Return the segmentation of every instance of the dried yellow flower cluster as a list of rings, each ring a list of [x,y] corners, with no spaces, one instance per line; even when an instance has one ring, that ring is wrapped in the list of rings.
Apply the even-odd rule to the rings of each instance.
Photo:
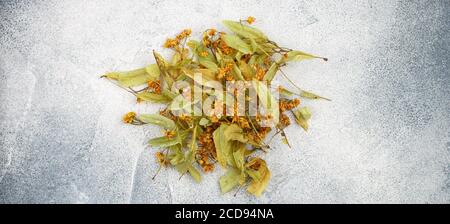
[[[175,39],[168,38],[164,44],[163,46],[166,48],[174,48],[178,46],[184,39],[189,37],[190,36],[192,32],[191,29],[186,29],[181,32],[181,33],[177,35]]]

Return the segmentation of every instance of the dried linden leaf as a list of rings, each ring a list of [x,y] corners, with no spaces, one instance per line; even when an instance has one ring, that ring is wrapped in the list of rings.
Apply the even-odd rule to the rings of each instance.
[[[295,93],[280,86],[279,85],[278,90],[280,94],[280,96],[286,97],[290,97],[297,94],[295,94]]]
[[[139,119],[146,123],[157,125],[162,127],[166,129],[172,130],[176,128],[175,122],[172,120],[166,117],[159,114],[144,114],[139,116]]]
[[[308,129],[308,121],[311,117],[311,113],[308,107],[302,107],[302,108],[295,110],[293,110],[293,112],[295,116],[297,122],[306,132]]]
[[[230,191],[239,184],[240,178],[240,173],[237,169],[233,168],[231,168],[227,170],[226,174],[221,177],[220,178],[219,182],[222,193],[226,193]]]
[[[233,155],[236,166],[236,168],[242,172],[244,172],[245,158],[246,147],[242,147],[237,150],[238,151],[233,152]]]
[[[236,80],[240,80],[242,81],[244,80],[244,76],[243,78],[242,73],[238,66],[235,64],[233,68],[233,72],[232,72],[234,77],[235,77]]]
[[[178,139],[177,138],[159,137],[157,138],[156,138],[149,140],[149,145],[153,147],[159,147],[163,148],[175,145],[179,143]]]
[[[214,72],[217,72],[218,71],[218,67],[215,62],[212,61],[206,58],[199,58],[199,62],[200,64]]]
[[[228,127],[228,125],[226,124],[221,124],[221,126],[214,131],[213,136],[214,144],[215,144],[218,163],[224,168],[226,168],[227,163],[232,152],[231,151],[231,142],[227,139],[225,135],[225,131]]]
[[[245,138],[242,128],[240,127],[236,124],[232,124],[225,129],[224,134],[225,137],[227,141],[232,141],[230,140],[238,141],[243,143],[247,143],[249,139]]]
[[[267,38],[264,33],[257,29],[253,27],[248,26],[238,22],[226,20],[222,22],[226,27],[232,31],[240,36],[247,38],[251,38],[255,40],[261,41],[265,41],[268,39]]]
[[[239,67],[241,71],[243,76],[244,76],[244,78],[248,79],[252,79],[254,77],[254,73],[255,73],[253,69],[254,68],[250,68],[252,67],[250,66],[244,61],[240,61]]]
[[[261,196],[261,195],[266,188],[268,184],[271,177],[271,175],[270,171],[269,171],[266,166],[266,171],[260,181],[253,181],[247,189],[248,192],[258,197]]]
[[[193,177],[195,181],[199,183],[200,181],[201,183],[201,176],[199,171],[191,165],[189,165],[188,167],[187,165],[187,170],[192,177]]]
[[[315,94],[311,92],[306,91],[302,91],[300,95],[302,97],[309,99],[323,99],[329,101],[331,101],[331,99],[326,98]]]
[[[155,94],[157,93],[146,92],[142,92],[138,94],[137,93],[137,98],[143,101],[147,101],[157,103],[166,103],[171,102],[172,99],[169,97],[165,95]]]
[[[158,147],[165,148],[171,146],[177,145],[178,144],[182,145],[182,140],[186,138],[188,136],[189,130],[187,131],[180,131],[178,132],[176,137],[171,138],[165,137],[160,137],[149,140],[149,145],[154,147]],[[181,142],[180,140],[181,138]]]
[[[259,82],[253,82],[253,86],[256,90],[258,96],[261,101],[262,106],[264,107],[265,111],[273,117],[278,117],[279,115],[279,106],[278,102],[273,96],[268,89],[266,85],[262,84]]]
[[[274,64],[273,62],[269,69],[266,73],[264,77],[264,80],[267,81],[271,82],[275,76],[279,68],[279,65],[278,64],[274,62]]]
[[[280,87],[279,90],[280,95],[286,96],[291,97],[289,96],[295,95],[308,99],[318,100],[319,99],[323,99],[329,101],[331,101],[332,100],[318,95],[311,92],[305,91],[303,90],[302,89],[300,94],[293,92],[282,87]]]
[[[159,80],[160,72],[159,68],[157,64],[152,64],[148,66],[145,69],[147,73],[148,74],[151,81],[155,81]]]
[[[222,38],[228,46],[241,52],[244,54],[248,54],[252,53],[252,51],[251,46],[250,46],[236,35],[226,35],[228,34],[224,35],[223,34]]]
[[[154,81],[158,79],[159,78],[159,74],[154,71],[149,71],[153,73],[148,73],[147,68],[141,68],[143,69],[138,69],[130,71],[124,72],[116,72],[108,73],[101,77],[105,77],[110,79],[117,80],[119,85],[123,87],[129,87],[138,86],[146,83],[150,80]],[[154,78],[157,73],[158,77]]]
[[[287,53],[287,56],[283,58],[284,63],[285,62],[296,61],[300,61],[314,59],[322,59],[326,61],[328,60],[328,59],[310,54],[300,51],[291,51]]]
[[[159,69],[163,71],[164,73],[167,68],[168,68],[169,64],[160,54],[155,51],[153,51],[154,56]]]
[[[203,118],[200,119],[199,124],[199,125],[203,126],[207,126],[212,123],[211,122],[209,119],[203,117]]]
[[[181,150],[181,146],[179,145],[175,145],[168,148],[170,148],[172,152],[169,156],[170,163],[173,165],[177,165],[183,162],[185,158],[183,152]]]

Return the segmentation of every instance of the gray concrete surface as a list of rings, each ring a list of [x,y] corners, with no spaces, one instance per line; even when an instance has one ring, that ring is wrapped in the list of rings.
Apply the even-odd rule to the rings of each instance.
[[[61,1],[1,1],[0,9],[0,202],[5,203],[450,203],[450,132],[449,17],[450,1],[405,1],[383,0],[321,1],[317,0],[257,1],[94,1],[65,0]],[[333,102],[305,102],[314,113],[309,134],[294,125],[286,132],[295,148],[290,149],[277,139],[271,152],[265,156],[274,176],[266,192],[260,199],[242,193],[221,195],[217,181],[222,171],[207,175],[200,185],[188,178],[179,179],[176,170],[166,170],[154,181],[150,180],[158,166],[153,157],[155,150],[145,145],[147,139],[161,135],[157,127],[132,127],[121,124],[121,115],[128,111],[155,112],[160,106],[136,105],[131,95],[98,78],[105,71],[130,69],[153,63],[151,49],[160,50],[164,39],[187,27],[192,28],[195,37],[209,27],[222,28],[220,20],[245,18],[250,15],[257,18],[256,26],[265,31],[269,37],[282,45],[328,57],[330,62],[310,61],[289,66],[287,73],[304,88],[332,98]],[[289,85],[280,77],[277,82]]]

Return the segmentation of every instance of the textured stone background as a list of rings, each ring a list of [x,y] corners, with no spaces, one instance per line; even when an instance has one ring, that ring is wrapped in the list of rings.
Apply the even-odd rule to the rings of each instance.
[[[0,202],[9,203],[290,203],[450,203],[450,131],[449,18],[450,1],[396,1],[392,0],[324,1],[319,0],[259,1],[99,1],[64,0],[60,1],[0,1]],[[292,150],[276,141],[273,151],[265,156],[274,175],[266,193],[258,200],[244,193],[221,195],[217,181],[222,171],[207,175],[202,184],[195,184],[189,177],[181,178],[175,170],[164,171],[155,181],[150,180],[157,167],[153,157],[155,149],[148,148],[145,143],[150,138],[162,134],[156,127],[141,128],[122,125],[121,115],[128,111],[153,112],[160,106],[136,105],[132,96],[97,77],[106,71],[132,69],[152,62],[151,49],[160,50],[164,39],[187,27],[192,28],[197,36],[208,27],[222,28],[220,20],[244,18],[249,15],[257,17],[257,26],[282,45],[330,57],[330,62],[313,61],[290,65],[287,73],[303,87],[332,98],[333,102],[306,102],[314,112],[311,130],[308,134],[293,125],[287,132],[294,146]],[[279,82],[287,84],[282,78]]]

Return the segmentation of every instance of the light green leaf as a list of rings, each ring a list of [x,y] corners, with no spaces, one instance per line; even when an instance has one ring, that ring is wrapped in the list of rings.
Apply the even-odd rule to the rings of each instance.
[[[264,80],[270,82],[272,81],[276,74],[279,68],[279,65],[278,64],[274,62],[266,73],[264,77]]]
[[[247,143],[249,139],[245,138],[242,128],[240,127],[236,124],[232,124],[225,129],[224,134],[226,140],[228,141],[232,140],[237,141],[244,143]]]
[[[180,52],[175,52],[175,53],[172,58],[172,66],[176,66],[181,60],[182,57],[181,56]]]
[[[178,144],[179,142],[177,138],[159,137],[157,138],[156,138],[149,140],[149,145],[153,147],[157,147],[164,148]]]
[[[254,71],[252,67],[251,69],[251,65],[250,67],[245,61],[240,61],[239,67],[242,73],[242,74],[245,78],[250,79],[254,77]]]
[[[200,125],[205,127],[209,125],[210,123],[211,125],[211,121],[208,119],[203,117],[203,118],[200,119],[199,124]]]
[[[221,62],[223,57],[221,52],[220,49],[217,49],[216,53],[215,54],[216,58],[219,63]]]
[[[191,49],[192,52],[196,52],[198,47],[200,46],[200,42],[194,40],[190,40],[187,42],[187,46]]]
[[[256,196],[260,196],[267,186],[271,176],[270,172],[265,161],[259,158],[256,157],[247,162],[245,166],[246,167],[245,172],[253,179],[250,185],[247,189],[247,191],[255,195]],[[252,168],[252,166],[258,164],[259,164],[256,169]]]
[[[193,70],[194,74],[197,73],[201,73],[203,79],[207,81],[211,81],[216,80],[215,73],[215,72],[209,69],[195,69]]]
[[[285,57],[282,59],[284,62],[295,61],[300,61],[314,59],[322,59],[326,61],[328,60],[328,59],[321,57],[317,56],[307,53],[300,51],[291,51],[287,53],[287,57]]]
[[[281,131],[282,142],[287,145],[290,147],[288,148],[292,148],[289,142],[286,134],[284,130],[283,129],[279,130]]]
[[[175,146],[170,146],[169,149],[171,149],[172,153],[170,154],[169,155],[169,159],[171,164],[173,165],[177,165],[185,161],[184,156],[184,155],[182,151],[181,150],[181,146],[179,145],[173,145]]]
[[[162,95],[163,95],[172,100],[179,95],[167,89],[163,89],[165,90],[162,90]]]
[[[244,76],[243,78],[241,71],[237,65],[235,64],[234,63],[233,71],[232,73],[235,79],[238,80],[242,81],[244,80]]]
[[[265,43],[263,43],[259,45],[258,44],[259,48],[258,47],[257,52],[261,52],[260,51],[265,54],[271,54],[275,52],[275,49],[279,48],[278,47],[271,43],[267,42]]]
[[[237,61],[240,61],[243,55],[241,52],[237,52],[235,58]]]
[[[257,170],[249,169],[245,169],[245,172],[254,180],[255,180],[259,181],[261,178],[262,177],[260,172]]]
[[[222,38],[228,46],[241,52],[245,54],[248,54],[252,53],[251,47],[245,42],[242,39],[235,35],[223,35]]]
[[[247,64],[251,66],[255,65],[257,62],[256,62],[259,56],[260,55],[256,55],[256,54],[252,56],[251,57]]]
[[[227,170],[226,174],[221,177],[220,178],[219,182],[222,193],[226,193],[230,191],[239,184],[240,178],[240,173],[237,169],[233,168],[229,168],[231,169]]]
[[[303,107],[299,109],[298,110],[302,116],[305,120],[309,120],[311,117],[311,113],[308,107]]]
[[[250,46],[251,46],[252,53],[255,53],[256,52],[258,48],[260,48],[259,46],[253,38],[249,38],[250,42]]]
[[[139,119],[146,123],[148,123],[160,126],[166,129],[172,130],[176,128],[175,122],[168,118],[159,114],[144,114],[139,116]]]
[[[245,154],[246,150],[245,146],[242,147],[237,150],[238,151],[233,152],[233,157],[237,168],[242,172],[244,172],[245,158]]]
[[[218,68],[217,64],[207,58],[199,58],[199,62],[200,64],[214,72],[217,72],[218,70]]]
[[[188,165],[187,168],[187,170],[192,177],[193,177],[195,181],[199,183],[200,181],[201,183],[201,177],[200,173],[196,168],[191,165]]]
[[[176,136],[172,138],[164,137],[160,137],[149,140],[149,145],[154,147],[158,147],[165,148],[171,146],[177,145],[178,144],[182,145],[183,143],[182,141],[188,136],[189,130],[181,130],[183,131],[178,131]]]
[[[278,89],[279,92],[281,96],[288,97],[290,97],[294,95],[298,95],[297,94],[280,86]]]
[[[101,78],[106,78],[114,80],[118,80],[120,76],[120,72],[109,72],[111,73],[107,73],[101,76]]]
[[[293,110],[294,115],[296,119],[296,122],[306,131],[307,131],[309,126],[308,125],[308,121],[311,117],[311,113],[308,107],[303,107],[296,110]]]
[[[194,156],[197,150],[197,134],[198,128],[197,128],[198,126],[196,125],[193,130],[191,143],[190,148],[190,150],[193,155]]]
[[[295,95],[308,99],[312,99],[316,100],[319,99],[323,99],[329,101],[331,101],[331,99],[326,98],[307,91],[301,90],[300,94],[294,92],[281,87],[280,86],[279,91],[280,95],[286,96],[291,97],[289,96]]]
[[[147,73],[149,76],[150,80],[155,81],[159,80],[160,72],[159,68],[157,64],[152,64],[148,66],[145,69]]]
[[[157,93],[146,92],[142,92],[138,94],[137,93],[137,98],[141,100],[146,101],[157,103],[166,103],[171,102],[172,99],[171,99],[165,95],[155,94]]]
[[[196,69],[192,70],[185,68],[183,68],[182,71],[186,76],[193,80],[198,84],[204,86],[212,88],[214,88],[217,86],[212,85],[210,81],[216,81],[215,78],[215,74],[212,70],[206,69]],[[194,76],[196,73],[200,73],[201,75],[201,80],[196,80]]]
[[[300,95],[302,97],[309,99],[323,99],[329,101],[331,101],[331,99],[326,98],[315,94],[311,92],[306,91],[302,91]]]
[[[114,72],[108,73],[101,77],[105,77],[110,79],[117,80],[119,85],[125,87],[130,87],[142,85],[146,83],[150,80],[155,80],[160,77],[159,76],[155,78],[155,71],[150,71],[153,73],[149,74],[146,68],[140,68],[142,69],[131,70],[133,71],[119,72]]]
[[[258,55],[255,62],[257,64],[263,64],[265,62],[266,58],[270,57],[265,54],[260,54],[262,55]]]
[[[267,38],[264,33],[257,29],[253,27],[248,26],[238,22],[226,20],[222,22],[226,27],[232,31],[240,36],[247,38],[252,38],[252,39],[265,41]]]
[[[176,165],[175,167],[179,173],[183,175],[187,172],[188,172],[188,168],[190,164],[185,161],[181,163]]]
[[[217,159],[220,165],[224,168],[226,168],[227,163],[232,152],[231,151],[231,142],[226,139],[225,135],[225,131],[228,127],[228,125],[223,123],[220,127],[215,130],[213,134],[213,138],[216,149],[216,151]]]
[[[155,51],[153,51],[154,56],[157,63],[159,69],[164,71],[163,72],[168,68],[169,64],[160,54]]]
[[[270,92],[266,85],[265,86],[263,82],[253,81],[253,85],[260,100],[261,104],[264,108],[266,112],[266,114],[270,114],[272,117],[277,118],[279,117],[279,106],[278,102],[273,96]]]

